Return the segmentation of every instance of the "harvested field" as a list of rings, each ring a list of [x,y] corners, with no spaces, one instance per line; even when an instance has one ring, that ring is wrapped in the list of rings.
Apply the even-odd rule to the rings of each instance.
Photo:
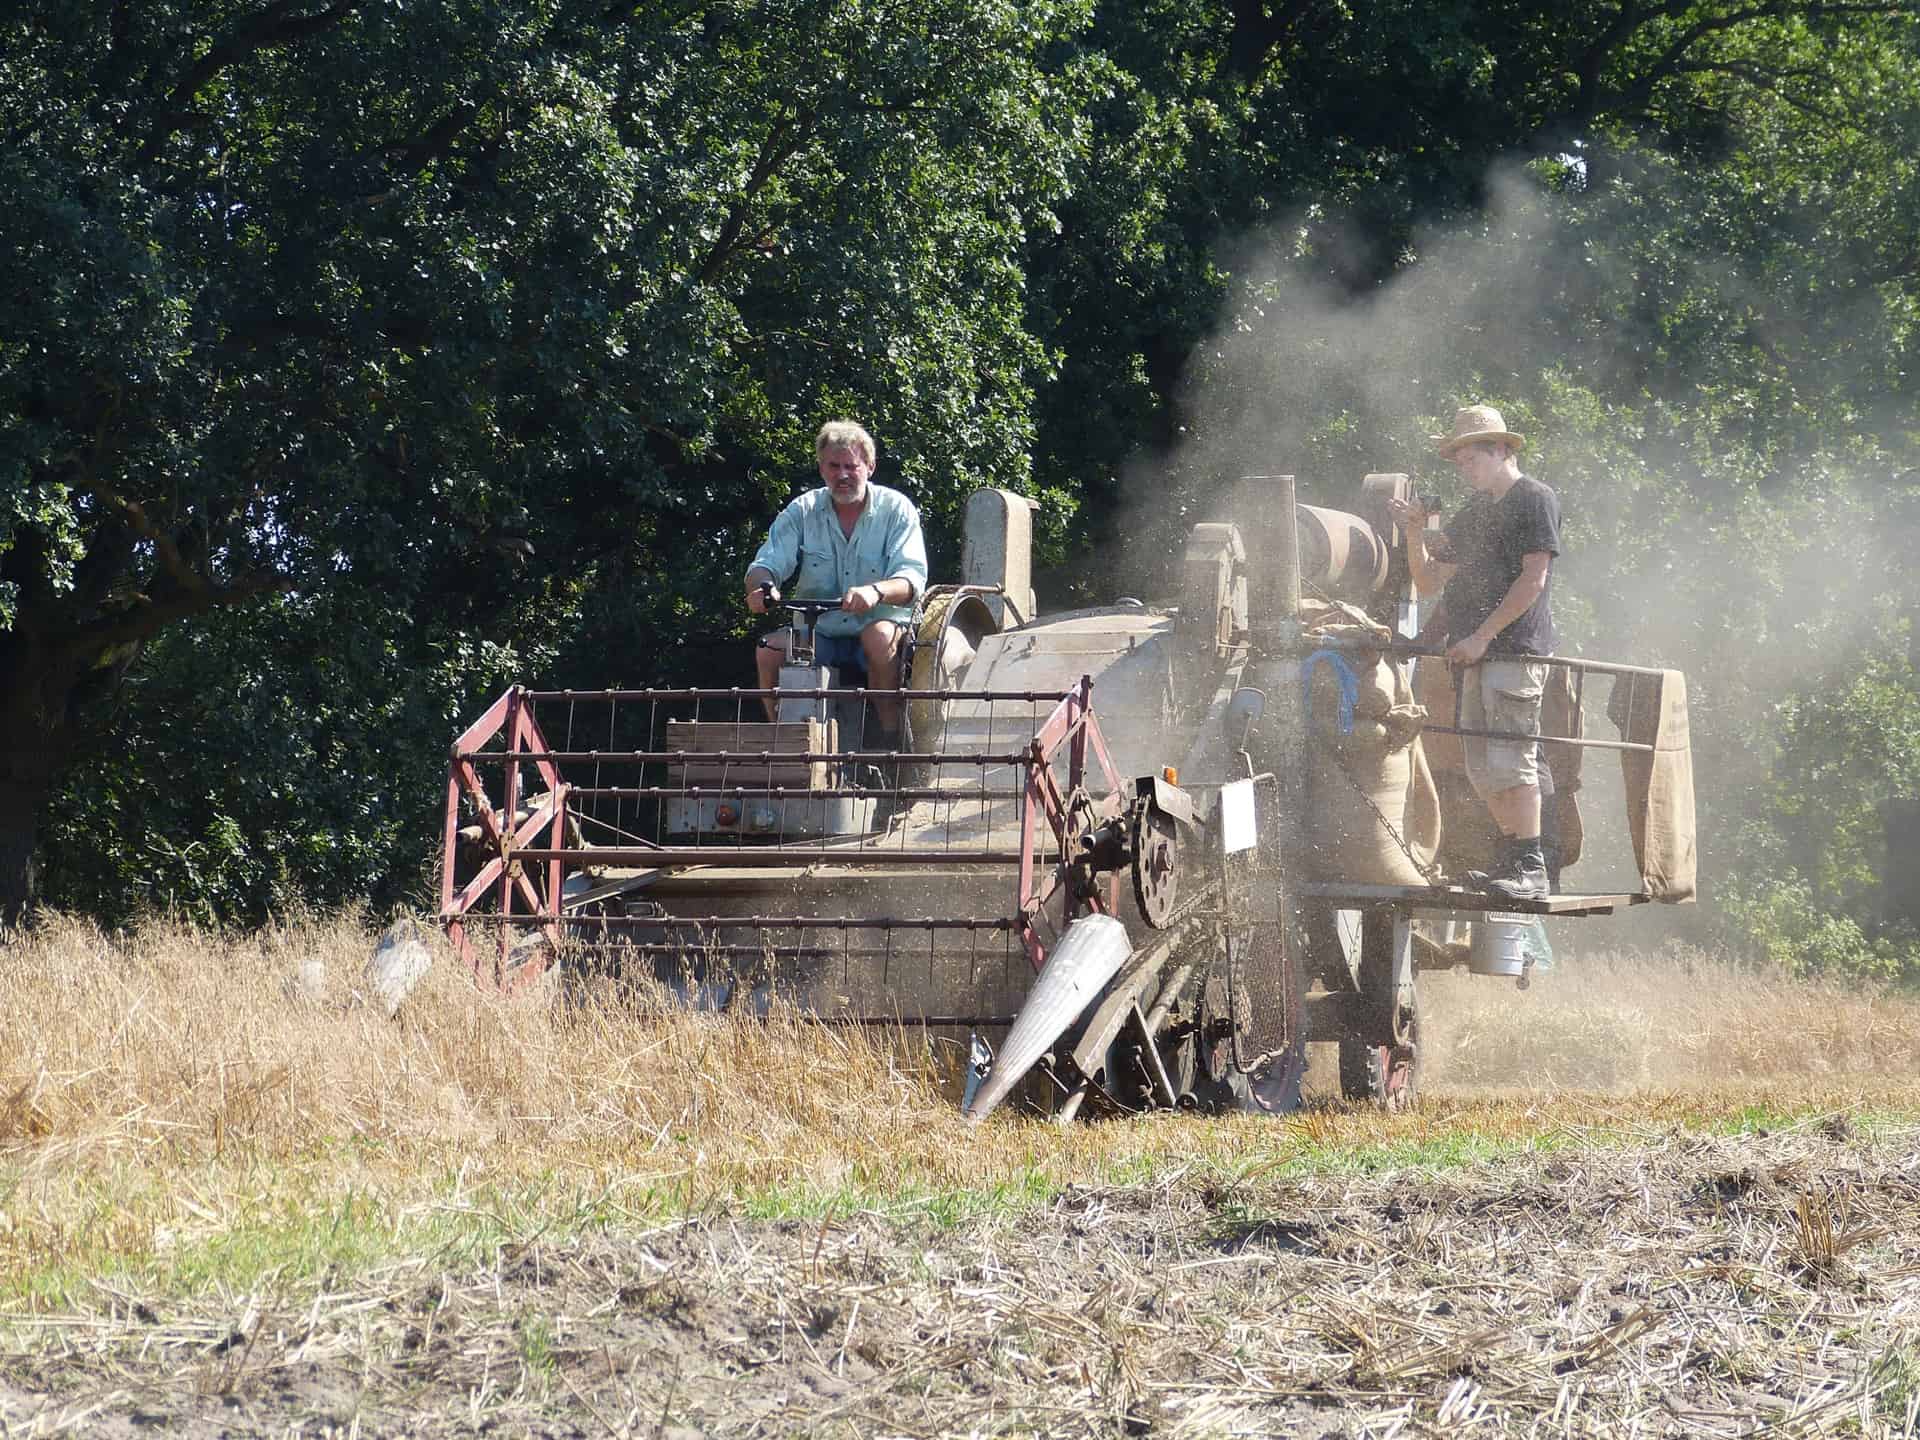
[[[801,1024],[482,1002],[441,965],[394,1020],[354,995],[370,935],[350,919],[225,939],[157,926],[118,940],[60,921],[11,942],[0,990],[0,1416],[13,1434],[1060,1435],[1915,1435],[1920,1413],[1920,1006],[1779,981],[1693,958],[1571,957],[1531,989],[1442,975],[1425,990],[1433,1101],[1405,1118],[1322,1104],[1284,1123],[1171,1116],[1060,1129],[1012,1119],[969,1130],[909,1052]]]

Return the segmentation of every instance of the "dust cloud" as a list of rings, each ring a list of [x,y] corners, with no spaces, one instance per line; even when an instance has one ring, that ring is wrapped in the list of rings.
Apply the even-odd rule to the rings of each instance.
[[[1725,375],[1679,376],[1648,351],[1646,325],[1611,323],[1650,303],[1600,194],[1567,204],[1522,168],[1504,167],[1488,177],[1486,210],[1465,222],[1417,234],[1384,283],[1357,283],[1371,257],[1314,212],[1247,238],[1222,260],[1234,279],[1227,324],[1199,349],[1178,407],[1180,444],[1172,454],[1141,459],[1121,480],[1126,509],[1118,533],[1138,537],[1126,572],[1150,593],[1167,593],[1169,576],[1140,573],[1168,563],[1193,522],[1224,517],[1237,476],[1295,473],[1301,501],[1349,509],[1366,472],[1404,471],[1449,513],[1467,492],[1431,444],[1463,403],[1494,403],[1529,441],[1522,463],[1562,497],[1565,551],[1555,567],[1555,610],[1563,654],[1680,669],[1688,675],[1699,817],[1701,905],[1645,908],[1619,919],[1609,943],[1644,946],[1717,935],[1715,897],[1738,853],[1733,836],[1774,813],[1765,782],[1782,700],[1849,674],[1862,650],[1896,634],[1902,613],[1920,609],[1901,557],[1920,552],[1920,504],[1890,513],[1885,496],[1905,485],[1870,438],[1890,417],[1863,414],[1772,455],[1749,453],[1686,407],[1689,397]],[[1568,883],[1582,890],[1638,889],[1613,757],[1589,755],[1589,852]],[[1697,253],[1677,259],[1688,286],[1711,291],[1724,311],[1766,315],[1769,301],[1734,256]],[[1603,683],[1587,694],[1589,734],[1610,737]],[[1686,205],[1688,196],[1652,194],[1647,204]]]

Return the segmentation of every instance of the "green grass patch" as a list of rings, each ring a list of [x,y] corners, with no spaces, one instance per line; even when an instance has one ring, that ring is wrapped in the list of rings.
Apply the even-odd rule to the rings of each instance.
[[[140,1299],[333,1283],[409,1258],[456,1271],[495,1264],[503,1247],[630,1233],[683,1219],[723,1216],[816,1223],[872,1214],[942,1230],[1050,1204],[1068,1188],[1204,1184],[1251,1197],[1274,1184],[1409,1172],[1433,1174],[1581,1150],[1617,1150],[1675,1134],[1738,1136],[1841,1123],[1864,1140],[1920,1129],[1920,1110],[1894,1104],[1858,1108],[1687,1097],[1635,1102],[1441,1104],[1407,1117],[1329,1106],[1283,1120],[1168,1115],[1068,1128],[1017,1120],[955,1134],[955,1145],[976,1145],[971,1166],[956,1166],[954,1156],[872,1147],[856,1157],[793,1162],[784,1177],[768,1181],[764,1169],[673,1154],[648,1154],[654,1173],[639,1172],[630,1157],[594,1154],[590,1164],[522,1169],[448,1150],[325,1145],[281,1161],[230,1152],[221,1162],[40,1165],[20,1150],[0,1177],[0,1313],[101,1309],[117,1294]],[[951,1183],[961,1167],[978,1172],[978,1183]]]

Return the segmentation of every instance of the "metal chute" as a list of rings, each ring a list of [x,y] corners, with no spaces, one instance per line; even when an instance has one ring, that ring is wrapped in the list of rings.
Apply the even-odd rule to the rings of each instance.
[[[1124,923],[1110,916],[1093,914],[1075,920],[1046,960],[966,1113],[975,1122],[988,1116],[1093,1003],[1133,953]]]

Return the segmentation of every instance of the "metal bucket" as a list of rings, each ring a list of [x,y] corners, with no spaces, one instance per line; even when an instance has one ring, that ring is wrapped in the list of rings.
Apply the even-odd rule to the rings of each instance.
[[[1551,952],[1545,941],[1544,928],[1537,916],[1490,912],[1475,921],[1469,953],[1469,970],[1475,974],[1523,978],[1530,970],[1550,968]]]

